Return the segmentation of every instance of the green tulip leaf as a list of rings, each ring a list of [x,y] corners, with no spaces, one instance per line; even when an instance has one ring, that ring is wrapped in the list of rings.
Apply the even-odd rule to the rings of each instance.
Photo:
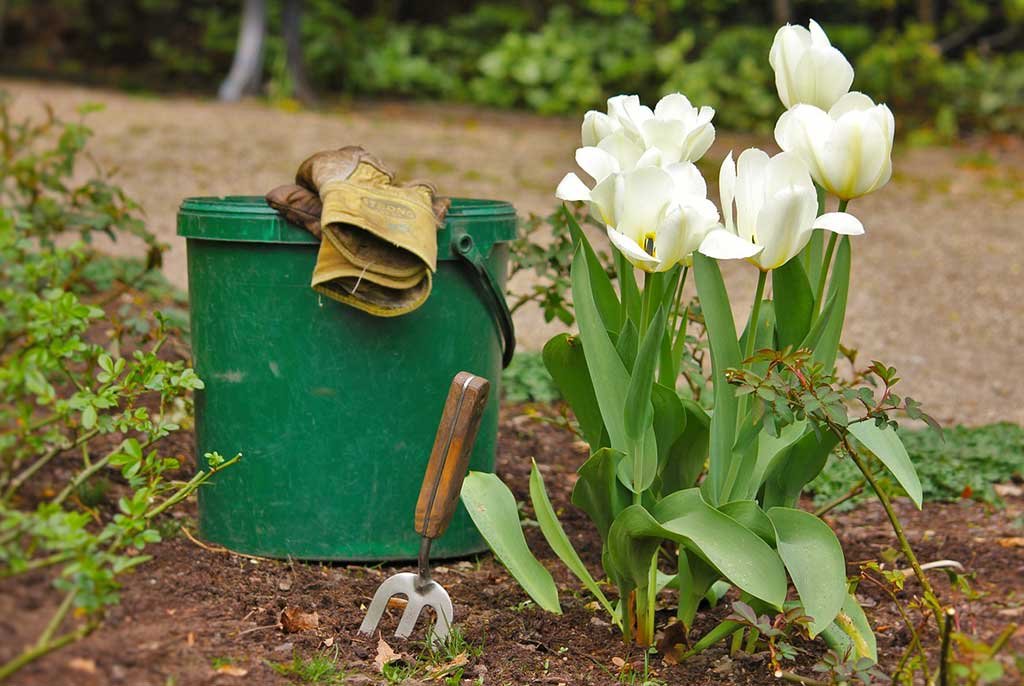
[[[595,452],[591,456],[578,470],[578,478],[572,493],[571,502],[585,512],[597,528],[602,540],[606,541],[609,528],[617,515],[632,502],[631,494],[617,476],[619,465],[624,460],[624,454],[609,448],[604,448]]]
[[[623,510],[613,523],[608,535],[608,550],[619,577],[615,580],[622,590],[645,585],[651,557],[665,539],[676,541],[719,571],[727,579],[739,588],[777,608],[781,608],[785,598],[787,585],[785,571],[778,555],[758,536],[731,518],[707,504],[701,496],[699,488],[675,492],[661,500],[650,514],[643,506],[633,505]]]
[[[666,320],[665,311],[659,308],[645,334],[633,367],[627,392],[624,410],[624,427],[627,438],[632,442],[640,441],[646,429],[653,420],[653,409],[650,404],[655,371],[657,366],[659,349],[663,334]]]
[[[737,500],[722,505],[718,509],[734,519],[742,525],[756,534],[770,546],[775,547],[777,543],[774,528],[771,520],[754,500]]]
[[[724,500],[723,490],[729,465],[733,457],[733,449],[737,423],[738,401],[734,388],[726,380],[725,371],[730,368],[740,368],[742,360],[730,303],[723,279],[716,261],[695,251],[693,258],[696,286],[701,302],[711,350],[714,393],[714,411],[711,419],[707,491],[713,505]]]
[[[806,273],[799,257],[790,260],[772,272],[772,277],[779,350],[788,347],[797,348],[807,335],[810,329],[814,313],[814,295]]]
[[[880,428],[872,421],[863,421],[850,424],[848,430],[861,444],[875,455],[889,471],[918,508],[922,508],[922,487],[919,477],[897,432],[889,425]]]
[[[572,289],[577,319],[584,351],[584,355],[591,379],[601,380],[594,387],[599,409],[613,448],[625,452],[629,444],[624,427],[625,396],[629,385],[629,376],[608,334],[593,297],[586,253],[583,249],[577,249],[571,268]]]
[[[542,356],[545,366],[559,390],[570,406],[580,426],[583,436],[593,451],[605,446],[607,438],[597,399],[586,362],[582,343],[579,338],[564,333],[552,337],[544,346]]]
[[[579,224],[568,208],[563,205],[562,210],[566,219],[573,241],[586,255],[591,287],[594,300],[602,320],[609,331],[618,332],[622,322],[620,304],[613,285],[607,273],[601,265],[600,260]]]
[[[822,638],[828,646],[840,655],[850,654],[862,658],[867,658],[877,664],[877,645],[876,640],[867,617],[854,596],[847,594],[843,606],[833,623],[820,634]]]
[[[812,514],[798,509],[777,507],[769,509],[767,514],[775,529],[778,553],[787,569],[796,589],[805,613],[812,618],[809,628],[813,637],[829,626],[842,608],[847,595],[845,558],[840,544],[833,531],[824,521]]]
[[[504,483],[494,474],[470,471],[464,481],[461,492],[461,498],[471,518],[495,555],[538,606],[553,613],[561,614],[557,588],[550,573],[534,556],[525,541],[514,496]]]
[[[682,433],[672,445],[668,455],[661,467],[659,474],[662,484],[662,493],[669,493],[693,487],[704,468],[707,459],[710,434],[710,418],[705,410],[698,404],[688,399],[679,399],[686,415],[685,426]]]
[[[702,600],[706,600],[713,587],[722,577],[719,573],[699,556],[687,553],[685,547],[679,546],[679,564],[677,573],[679,593],[677,611],[677,617],[689,631],[692,626],[693,620]]]
[[[830,432],[819,432],[809,431],[772,461],[773,465],[764,481],[763,507],[767,508],[779,506],[794,507],[804,487],[814,479],[825,466],[828,456],[838,443],[838,439]]]
[[[532,461],[529,487],[531,500],[537,521],[542,533],[552,550],[594,596],[610,615],[616,616],[613,608],[588,570],[569,540],[557,517],[547,494],[542,478],[535,461]]]
[[[849,236],[843,236],[840,240],[830,278],[826,300],[829,304],[828,317],[821,330],[820,337],[811,348],[813,350],[812,361],[823,365],[825,370],[830,371],[834,368],[845,318],[848,293],[850,281],[851,247]]]
[[[653,410],[653,423],[658,449],[658,474],[664,470],[664,466],[671,453],[671,448],[678,438],[684,433],[687,423],[687,413],[678,394],[671,388],[657,383],[653,385],[651,399]]]

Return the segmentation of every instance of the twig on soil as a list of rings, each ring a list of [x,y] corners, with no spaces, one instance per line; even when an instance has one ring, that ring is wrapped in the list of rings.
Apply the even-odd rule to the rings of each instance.
[[[280,622],[275,622],[277,623],[267,625],[263,625],[243,630],[232,635],[235,637],[239,637],[251,633],[258,631],[263,630],[270,628],[281,628]]]
[[[193,536],[186,526],[182,525],[178,528],[193,544],[208,551],[220,554],[228,554],[245,558],[266,561],[277,561],[272,558],[265,557],[243,553],[231,550],[222,546],[210,545],[199,540]]]
[[[804,677],[792,672],[779,671],[775,672],[774,676],[778,679],[786,682],[799,684],[805,686],[830,686],[831,683],[807,677]]]

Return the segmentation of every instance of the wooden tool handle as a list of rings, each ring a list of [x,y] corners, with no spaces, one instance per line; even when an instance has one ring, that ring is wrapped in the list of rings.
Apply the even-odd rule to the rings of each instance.
[[[460,371],[453,380],[447,398],[416,506],[415,519],[415,530],[419,535],[434,540],[444,533],[455,511],[472,450],[489,393],[490,383],[484,378]]]

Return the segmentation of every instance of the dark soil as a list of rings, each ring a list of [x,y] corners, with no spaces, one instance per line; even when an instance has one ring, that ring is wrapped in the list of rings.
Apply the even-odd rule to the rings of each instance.
[[[124,684],[134,686],[176,684],[295,684],[269,665],[324,652],[335,655],[348,676],[332,683],[370,684],[387,683],[374,666],[379,638],[364,638],[355,633],[377,584],[395,571],[411,569],[411,565],[376,567],[316,564],[249,558],[193,542],[184,532],[146,550],[155,558],[125,579],[122,599],[99,630],[80,643],[43,659],[17,674],[10,683],[25,686]],[[596,685],[643,682],[620,674],[622,663],[642,670],[643,654],[627,647],[548,548],[536,527],[526,527],[528,541],[560,583],[564,615],[555,617],[536,608],[492,556],[441,564],[434,574],[454,599],[457,623],[472,647],[462,683]],[[990,642],[1009,624],[1024,619],[1023,496],[1010,488],[1005,509],[994,510],[972,501],[927,505],[922,513],[901,502],[900,513],[922,560],[955,559],[973,573],[974,600],[953,589],[940,571],[932,579],[945,602],[956,604],[960,629]],[[497,469],[520,499],[526,500],[530,458],[535,457],[546,479],[549,495],[577,549],[596,573],[601,543],[584,516],[568,504],[576,467],[585,459],[585,447],[564,430],[535,418],[538,409],[512,405],[503,411]],[[774,684],[766,653],[730,657],[724,644],[682,664],[667,664],[659,655],[651,656],[652,675],[668,684]],[[47,577],[40,575],[0,584],[0,662],[9,658],[38,633],[52,610],[53,593]],[[883,559],[896,544],[881,508],[869,504],[829,520],[843,541],[851,575],[863,561]],[[877,632],[882,669],[894,667],[910,638],[891,600],[877,588],[862,583],[859,595]],[[445,662],[416,661],[424,645],[391,637],[399,612],[393,612],[383,620],[386,641],[408,657],[416,673],[403,684],[430,683],[430,674]],[[319,628],[288,634],[277,623],[285,607],[318,613]],[[806,675],[824,650],[816,643],[796,641],[802,652],[791,668]],[[1018,630],[1004,653],[1008,674],[1000,684],[1020,684],[1010,656],[1024,651],[1024,631]],[[694,632],[704,632],[730,610],[723,606],[703,613]],[[193,531],[194,504],[178,520]],[[911,579],[900,597],[910,600],[919,589]],[[667,597],[662,624],[673,614],[671,599]],[[172,450],[191,453],[190,445],[177,445]]]

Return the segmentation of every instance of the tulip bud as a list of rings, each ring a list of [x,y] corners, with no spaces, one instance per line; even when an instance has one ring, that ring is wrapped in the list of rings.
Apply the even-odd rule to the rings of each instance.
[[[845,201],[862,196],[885,185],[891,176],[891,155],[894,136],[894,116],[885,104],[876,105],[867,95],[852,91],[844,96],[827,112],[811,105],[799,105],[785,112],[778,121],[775,130],[776,141],[783,150],[795,153],[806,165],[815,181],[827,190]]]
[[[831,45],[825,33],[815,21],[810,20],[809,29],[788,24],[778,29],[769,53],[769,61],[775,73],[776,85],[780,99],[787,108],[800,104],[808,104],[827,110],[849,91],[854,75],[853,68],[842,53]]]

